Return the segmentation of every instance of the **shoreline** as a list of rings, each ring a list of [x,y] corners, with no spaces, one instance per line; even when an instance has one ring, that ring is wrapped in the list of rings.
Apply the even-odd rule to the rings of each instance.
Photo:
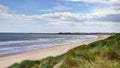
[[[64,44],[56,46],[54,46],[52,47],[39,50],[36,50],[32,51],[19,54],[11,55],[3,57],[0,57],[0,68],[5,68],[11,65],[11,64],[18,63],[24,60],[40,60],[49,56],[57,56],[65,53],[69,50],[73,48],[81,45],[88,44],[92,42],[99,41],[97,40],[102,40],[110,36],[111,35],[95,35],[99,37],[93,40],[89,40],[78,43],[70,44]]]
[[[39,50],[40,51],[41,50],[50,48],[60,46],[65,45],[78,44],[82,43],[82,42],[91,40],[92,39],[87,39],[89,40],[79,41],[71,43],[67,43],[59,44],[52,44],[55,45],[50,47],[38,49],[33,50],[35,49],[27,51],[25,51],[14,53],[2,55],[0,55],[0,58],[9,56],[16,55],[17,55],[30,52],[34,51],[38,51]],[[94,35],[92,35],[97,37],[93,39],[92,40],[99,38],[98,37],[100,36]]]

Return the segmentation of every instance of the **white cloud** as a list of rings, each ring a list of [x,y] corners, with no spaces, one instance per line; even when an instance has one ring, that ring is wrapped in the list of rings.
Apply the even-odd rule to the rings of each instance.
[[[26,24],[27,23],[27,24],[30,24],[30,23],[35,23],[35,20],[34,19],[36,19],[36,18],[38,19],[37,16],[34,15],[34,16],[24,15],[24,14],[12,14],[12,13],[8,13],[9,10],[8,10],[9,8],[7,6],[4,6],[4,5],[0,5],[0,20],[6,20],[7,21],[7,20],[15,24],[16,23],[18,24],[21,23],[22,25],[23,23]],[[38,17],[40,17],[39,15]],[[21,22],[19,22],[20,20]],[[34,16],[35,16],[35,17]],[[39,18],[40,19],[40,18]]]
[[[7,12],[8,8],[8,7],[1,5],[0,6],[0,13],[2,13]]]
[[[56,10],[51,9],[42,9],[37,11],[42,12],[52,12]]]
[[[120,27],[120,22],[116,23],[117,22],[113,22],[99,21],[100,20],[95,21],[94,19],[98,19],[106,16],[112,14],[120,14],[120,10],[117,10],[113,9],[117,7],[113,6],[115,7],[101,8],[96,9],[98,8],[96,8],[92,11],[94,12],[83,14],[84,13],[79,13],[65,12],[61,12],[49,13],[38,15],[25,15],[15,14],[11,14],[6,11],[8,11],[8,7],[2,5],[1,7],[0,5],[0,11],[1,9],[0,15],[0,19],[4,19],[9,21],[10,24],[7,24],[0,25],[0,29],[4,28],[5,25],[7,29],[8,28],[12,28],[12,26],[16,28],[18,27],[19,29],[17,30],[20,30],[20,28],[23,28],[27,30],[25,31],[30,30],[28,29],[35,31],[33,30],[34,28],[38,29],[42,29],[48,30],[50,28],[54,30],[55,29],[57,30],[59,28],[63,30],[71,30],[75,31],[73,30],[80,31],[102,31],[100,32],[105,31],[116,31],[120,32],[120,28],[119,25]],[[44,26],[42,26],[36,22],[36,18],[38,20],[44,20],[48,22],[47,24],[48,24],[47,26],[45,25],[47,28],[45,29]],[[68,8],[64,8],[59,5],[59,6],[54,7],[53,9],[56,10],[63,10]],[[40,10],[43,11],[53,11],[51,10]],[[11,25],[12,22],[13,25]],[[97,28],[102,28],[100,29]]]
[[[98,22],[97,20],[97,24],[96,21],[90,19],[100,18],[104,16],[104,13],[103,15],[102,13],[103,16],[98,16],[100,15],[92,13],[90,14],[81,14],[77,13],[65,12],[57,12],[55,13],[44,14],[39,17],[40,18],[50,22],[56,23],[56,24],[60,23],[61,25],[61,21],[63,23],[67,22],[65,23],[70,24],[78,23],[76,24],[80,23],[85,22],[90,22],[90,24],[93,23],[91,24],[95,24],[101,25],[99,24],[103,25],[116,24],[113,22],[108,22],[110,23],[106,22],[109,24],[104,23],[104,20],[103,22],[101,21]],[[88,24],[89,24],[89,23],[86,23]],[[96,23],[94,23],[94,22],[95,22]],[[118,24],[119,24],[119,23],[118,22]]]
[[[50,9],[42,9],[37,11],[42,12],[49,12],[62,11],[67,10],[71,9],[71,8],[60,5],[62,4],[57,4],[57,5],[53,7]]]
[[[93,15],[97,15],[97,16],[101,17],[111,14],[120,14],[120,10],[115,10],[115,9],[111,7],[106,7],[108,8],[98,8],[94,9],[92,13]]]
[[[88,2],[93,3],[97,2],[104,3],[111,3],[120,2],[120,0],[63,0],[65,1],[78,2]]]
[[[49,13],[48,14],[36,15],[29,16],[25,15],[12,14],[6,13],[0,13],[0,18],[15,20],[21,20],[26,22],[30,22],[31,24],[31,21],[35,22],[35,19],[41,19],[46,21],[50,23],[51,24],[64,24],[65,25],[66,24],[71,25],[72,24],[76,24],[88,21],[91,21],[91,19],[95,19],[103,17],[110,14],[115,14],[119,13],[115,11],[110,10],[112,11],[109,10],[110,13],[109,14],[105,11],[109,11],[107,9],[105,10],[102,9],[101,11],[96,9],[93,13],[84,14],[78,13],[64,12]],[[99,24],[101,24],[100,21]]]
[[[120,10],[115,10],[113,9],[117,7],[100,8],[96,8],[90,13],[83,14],[81,13],[76,13],[66,12],[62,12],[48,13],[40,15],[30,15],[32,16],[27,15],[13,14],[8,13],[7,10],[8,12],[8,7],[2,5],[0,9],[1,11],[2,9],[2,13],[0,13],[0,18],[3,18],[17,20],[15,19],[20,20],[24,20],[30,22],[30,21],[34,21],[36,19],[41,19],[47,21],[51,23],[55,23],[58,24],[58,23],[62,24],[66,24],[75,23],[76,22],[77,23],[87,21],[91,21],[91,19],[95,19],[99,18],[112,14],[120,14]],[[66,8],[62,6],[59,4],[57,5],[59,6],[53,7],[53,9],[57,10],[61,10],[68,9],[70,8]],[[49,10],[40,10],[43,11],[54,11],[51,9]],[[3,12],[4,10],[4,14]]]
[[[52,8],[55,10],[67,10],[72,9],[70,7],[66,7],[61,5],[62,4],[58,4],[58,5]]]

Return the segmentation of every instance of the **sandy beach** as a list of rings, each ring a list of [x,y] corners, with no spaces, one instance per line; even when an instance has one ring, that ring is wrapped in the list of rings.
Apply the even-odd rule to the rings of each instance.
[[[11,65],[11,64],[18,63],[24,60],[39,60],[45,58],[49,56],[57,56],[62,54],[75,47],[80,46],[78,45],[88,44],[92,42],[104,39],[110,36],[111,35],[96,35],[99,37],[97,39],[86,41],[79,43],[72,44],[68,44],[64,45],[56,46],[53,47],[40,50],[33,51],[29,52],[27,52],[20,54],[13,55],[2,57],[0,57],[0,68],[5,68]]]

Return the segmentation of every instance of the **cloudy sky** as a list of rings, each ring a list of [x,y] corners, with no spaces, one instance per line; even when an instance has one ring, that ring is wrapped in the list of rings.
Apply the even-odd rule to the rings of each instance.
[[[36,32],[34,33],[43,32],[120,32],[120,0],[0,0],[0,32]]]

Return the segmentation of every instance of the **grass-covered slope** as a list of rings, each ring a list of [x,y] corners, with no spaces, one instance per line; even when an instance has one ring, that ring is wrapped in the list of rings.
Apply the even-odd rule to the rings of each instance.
[[[41,60],[33,61],[26,60],[22,62],[19,64],[16,63],[10,66],[9,68],[53,68],[56,64],[61,63],[58,67],[63,68],[120,68],[120,34],[116,34],[104,40],[102,40],[95,42],[91,43],[88,45],[83,45],[75,48],[60,56],[54,57],[49,57]]]

